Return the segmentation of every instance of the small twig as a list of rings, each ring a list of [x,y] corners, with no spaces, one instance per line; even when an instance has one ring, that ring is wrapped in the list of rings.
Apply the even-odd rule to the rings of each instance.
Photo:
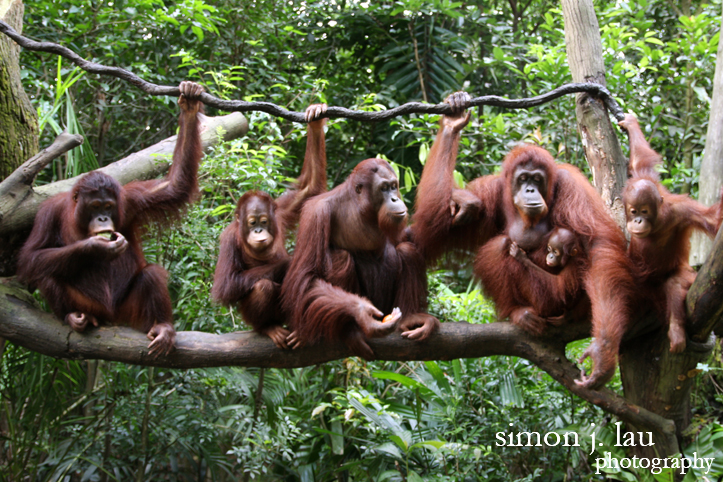
[[[179,86],[160,86],[146,81],[129,71],[88,61],[66,47],[50,42],[36,42],[19,34],[5,22],[0,21],[0,31],[12,39],[23,48],[34,51],[53,53],[67,59],[87,72],[116,77],[129,82],[148,94],[157,95],[180,96]],[[624,113],[605,86],[593,83],[570,83],[557,88],[545,94],[530,98],[512,99],[491,95],[474,98],[469,106],[487,105],[512,109],[525,109],[541,105],[564,95],[583,92],[602,99],[611,113],[620,121],[624,118]],[[332,118],[345,118],[362,121],[379,121],[388,120],[398,116],[415,113],[430,114],[452,114],[452,108],[444,103],[435,105],[416,102],[410,102],[389,110],[374,112],[355,111],[342,107],[330,106],[323,117]],[[249,102],[237,100],[223,100],[203,92],[200,100],[205,104],[229,112],[260,111],[295,122],[306,123],[303,112],[289,111],[270,102]]]
[[[421,65],[416,37],[414,33],[413,26],[413,21],[408,24],[408,28],[413,45],[415,60],[416,67],[418,72],[418,76],[420,84],[422,96],[424,101],[427,102],[427,97],[425,85],[424,80],[423,71]]]
[[[254,426],[258,418],[258,414],[260,410],[262,402],[263,391],[265,374],[266,368],[260,368],[259,377],[257,388],[254,399],[255,403],[254,404],[253,421]]]

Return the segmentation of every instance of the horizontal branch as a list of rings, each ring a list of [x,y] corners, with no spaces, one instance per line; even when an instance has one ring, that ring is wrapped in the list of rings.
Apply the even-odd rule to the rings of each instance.
[[[21,285],[9,278],[1,278],[0,283],[0,336],[25,348],[54,357],[74,359],[100,359],[138,365],[188,369],[205,367],[238,366],[293,368],[313,365],[352,356],[344,344],[330,343],[293,350],[280,349],[267,337],[251,332],[238,332],[221,335],[190,331],[177,333],[176,348],[170,355],[156,358],[149,356],[147,346],[149,342],[144,334],[128,327],[101,327],[79,335],[51,314],[37,309],[33,298]],[[503,355],[522,357],[531,361],[576,395],[637,426],[650,427],[660,433],[675,438],[674,422],[632,404],[609,389],[590,390],[573,383],[580,370],[565,357],[565,346],[568,342],[589,336],[590,324],[585,322],[572,323],[561,328],[551,328],[546,337],[533,337],[510,323],[475,324],[452,322],[442,324],[438,333],[421,342],[407,340],[398,333],[368,341],[378,359],[400,361],[425,360],[445,360]]]
[[[51,42],[36,42],[21,35],[4,22],[0,21],[0,31],[28,50],[51,53],[64,57],[87,72],[111,76],[127,81],[150,95],[180,96],[179,86],[160,86],[146,81],[137,75],[122,68],[106,66],[86,60],[68,48]],[[472,99],[471,106],[479,106],[486,105],[514,109],[525,109],[541,105],[568,94],[584,92],[602,99],[615,118],[621,121],[625,115],[606,87],[595,83],[570,83],[557,88],[550,92],[535,97],[512,100],[493,95],[479,97]],[[388,120],[398,116],[415,113],[436,114],[452,114],[451,106],[443,103],[435,105],[416,102],[410,102],[389,110],[374,112],[355,111],[342,107],[333,106],[328,108],[325,117],[332,118],[346,118],[363,121],[379,121]],[[237,100],[223,100],[204,92],[201,97],[202,103],[225,111],[234,112],[260,111],[295,122],[305,123],[304,112],[289,111],[270,102],[249,102]]]

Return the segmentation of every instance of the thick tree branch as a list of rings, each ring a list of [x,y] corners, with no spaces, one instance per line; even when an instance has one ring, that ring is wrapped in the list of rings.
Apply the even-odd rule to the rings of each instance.
[[[719,335],[723,330],[723,229],[720,229],[716,237],[712,249],[706,261],[701,268],[687,295],[686,301],[687,305],[688,321],[687,330],[693,340],[700,342],[707,340],[713,330]]]
[[[308,366],[351,356],[347,346],[338,343],[307,347],[297,350],[278,349],[269,338],[250,332],[238,332],[221,335],[199,332],[178,332],[176,342],[176,350],[167,357],[152,358],[148,354],[148,340],[143,333],[124,327],[102,327],[83,334],[76,333],[52,315],[36,308],[34,300],[20,284],[5,277],[0,282],[0,336],[21,346],[53,357],[76,359],[102,359],[132,364],[173,368],[190,368],[228,366],[243,366],[289,368]],[[443,323],[439,332],[423,342],[409,341],[396,333],[380,339],[370,340],[370,344],[379,359],[403,361],[418,360],[444,360],[502,355],[517,356],[530,360],[575,394],[618,416],[625,421],[652,428],[668,437],[675,437],[674,423],[632,404],[609,389],[594,391],[577,386],[574,382],[580,371],[565,356],[565,345],[572,340],[589,336],[590,324],[582,322],[551,330],[545,338],[533,337],[510,323],[501,322],[492,324]]]
[[[0,31],[28,50],[51,53],[62,56],[88,72],[116,77],[129,82],[150,95],[161,95],[180,96],[179,86],[161,86],[151,83],[124,69],[106,66],[86,60],[68,48],[51,42],[36,42],[21,35],[4,22],[0,21]],[[493,95],[478,97],[472,100],[471,106],[487,105],[513,109],[529,108],[541,105],[567,94],[585,92],[603,100],[610,112],[619,120],[623,120],[623,112],[606,87],[592,83],[577,83],[564,85],[546,94],[530,98],[512,100]],[[330,106],[324,117],[333,118],[346,118],[365,121],[380,121],[411,113],[444,114],[452,113],[451,108],[445,104],[432,105],[415,102],[410,102],[389,110],[378,112],[369,112],[355,111],[341,107]],[[222,100],[204,92],[201,97],[202,103],[229,112],[260,111],[295,122],[305,123],[304,113],[289,111],[269,102],[250,102],[235,100]]]
[[[78,179],[76,177],[34,188],[26,181],[38,173],[26,173],[22,171],[27,164],[33,162],[33,158],[22,166],[0,185],[0,230],[5,236],[10,233],[29,229],[39,206],[43,201],[56,194],[69,191]],[[172,136],[148,148],[99,169],[124,184],[136,179],[150,179],[162,174],[168,169],[177,136]],[[215,117],[204,117],[201,125],[202,133],[202,144],[205,151],[219,142],[218,130],[219,126],[224,132],[224,140],[235,139],[245,134],[248,130],[248,124],[244,116],[236,112],[230,115]]]
[[[593,179],[593,183],[617,223],[621,228],[625,226],[625,210],[622,200],[622,190],[626,180],[628,159],[623,155],[617,135],[610,121],[606,106],[593,96],[581,94],[576,99],[576,113],[578,130]],[[599,26],[592,0],[562,0],[561,4],[564,18],[566,47],[572,79],[577,82],[591,82],[606,85],[605,66],[602,51],[602,43]]]

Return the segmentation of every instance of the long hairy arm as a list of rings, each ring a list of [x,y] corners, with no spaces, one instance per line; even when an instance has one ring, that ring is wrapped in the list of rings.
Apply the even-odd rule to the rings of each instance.
[[[202,104],[198,99],[203,90],[199,85],[189,82],[182,82],[181,87],[182,94],[178,101],[181,108],[179,120],[179,132],[174,150],[172,165],[166,177],[160,180],[134,181],[124,187],[124,194],[126,205],[126,223],[144,224],[151,220],[162,221],[177,217],[185,205],[194,199],[198,194],[198,169],[202,155],[202,147],[199,129],[199,118]]]
[[[326,104],[313,104],[306,109],[307,127],[307,141],[305,155],[301,173],[294,187],[277,199],[278,216],[285,231],[298,223],[302,207],[308,199],[327,191],[327,176],[326,171],[327,163],[324,128],[326,122],[326,118],[316,119],[326,111]]]

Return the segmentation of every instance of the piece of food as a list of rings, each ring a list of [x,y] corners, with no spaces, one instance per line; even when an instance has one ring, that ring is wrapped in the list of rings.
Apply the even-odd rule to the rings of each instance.
[[[108,241],[114,240],[115,236],[115,233],[111,231],[103,231],[105,232],[100,232],[95,235],[98,236],[105,238],[104,239],[110,240]]]
[[[397,307],[398,308],[394,308],[392,312],[388,315],[384,316],[383,320],[382,318],[382,323],[392,322],[397,320],[397,319],[401,317],[401,310]]]

